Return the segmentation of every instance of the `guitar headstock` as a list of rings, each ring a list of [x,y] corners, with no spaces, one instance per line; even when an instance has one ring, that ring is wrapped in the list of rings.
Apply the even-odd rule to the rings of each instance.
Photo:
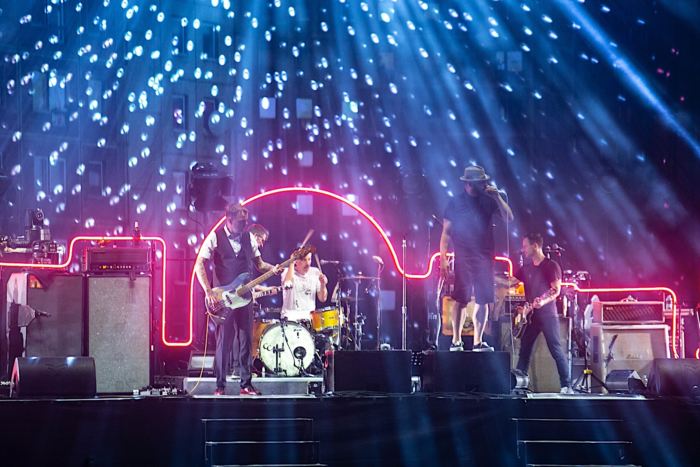
[[[297,260],[302,259],[308,255],[310,253],[314,253],[316,252],[316,248],[314,246],[310,245],[306,245],[294,251],[291,256],[293,260]]]

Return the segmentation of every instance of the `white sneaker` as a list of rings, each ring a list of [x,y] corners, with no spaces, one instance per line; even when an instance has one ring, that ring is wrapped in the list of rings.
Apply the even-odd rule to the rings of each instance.
[[[453,352],[458,351],[462,351],[464,350],[462,341],[461,340],[458,344],[452,343],[449,349],[449,351]]]
[[[493,352],[494,348],[490,346],[484,341],[481,342],[481,343],[474,345],[472,350],[475,352]]]
[[[565,386],[560,389],[560,394],[575,394],[575,391],[569,386]]]

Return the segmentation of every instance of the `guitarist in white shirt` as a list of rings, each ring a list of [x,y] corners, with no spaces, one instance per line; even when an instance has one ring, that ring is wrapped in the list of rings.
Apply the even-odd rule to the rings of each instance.
[[[208,306],[216,298],[207,276],[206,263],[213,262],[214,287],[229,283],[245,272],[253,275],[270,271],[278,268],[262,260],[257,241],[251,233],[246,231],[249,216],[248,210],[238,203],[227,206],[225,223],[220,228],[210,233],[203,243],[195,265],[195,272],[201,286],[205,293]],[[253,307],[249,304],[226,313],[217,321],[215,334],[216,342],[215,364],[216,386],[215,396],[225,394],[226,380],[234,337],[238,338],[238,347],[240,386],[240,395],[256,395],[260,393],[253,387],[251,377],[251,361],[253,314]]]
[[[522,252],[525,258],[525,264],[515,273],[515,277],[524,283],[526,300],[531,304],[532,309],[528,317],[528,323],[522,334],[520,351],[517,365],[517,369],[527,373],[534,344],[540,332],[543,333],[549,350],[556,363],[562,393],[571,393],[570,373],[561,344],[559,334],[559,324],[555,301],[560,292],[562,275],[560,266],[555,262],[547,258],[543,252],[543,237],[537,233],[526,234],[522,241]]]

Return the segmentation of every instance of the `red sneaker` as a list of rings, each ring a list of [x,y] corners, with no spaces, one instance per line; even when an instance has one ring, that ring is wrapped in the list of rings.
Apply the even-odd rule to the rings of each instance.
[[[218,388],[214,391],[214,395],[216,396],[220,396],[225,395],[225,389],[223,388]]]
[[[252,386],[247,386],[240,389],[240,395],[261,395],[261,393],[256,389]]]

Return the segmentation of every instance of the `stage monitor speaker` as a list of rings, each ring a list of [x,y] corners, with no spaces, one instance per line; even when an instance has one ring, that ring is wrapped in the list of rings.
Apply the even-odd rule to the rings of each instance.
[[[617,370],[613,370],[606,375],[605,385],[609,393],[623,393],[642,394],[646,390],[645,385],[638,373],[634,370],[626,369],[624,370],[621,369]]]
[[[26,356],[77,356],[84,355],[83,334],[83,277],[78,274],[60,274],[53,272],[49,274],[32,272],[27,275],[27,305],[36,311],[35,317],[26,328]]]
[[[496,394],[509,394],[511,389],[511,378],[509,357],[507,352],[466,352],[432,351],[425,354],[422,366],[422,392],[470,392]]]
[[[529,377],[529,389],[535,392],[560,392],[560,380],[554,359],[548,349],[544,336],[541,332],[535,342],[531,356],[530,364],[527,373]],[[511,353],[511,364],[514,369],[517,365],[520,349],[521,339],[511,338],[511,324],[509,319],[508,321],[501,321],[501,349]],[[571,319],[566,317],[559,317],[560,341],[566,358],[567,366],[571,371]]]
[[[96,376],[94,359],[80,356],[70,357],[20,357],[15,360],[11,376],[11,396],[19,398],[36,397],[77,397],[81,398],[94,397],[96,393]]]
[[[326,362],[324,370],[324,379],[326,391],[335,393],[352,391],[356,392],[367,391],[393,393],[412,393],[411,368],[411,351],[388,350],[386,351],[327,351],[326,356]]]
[[[89,276],[87,280],[88,298],[88,354],[94,358],[97,371],[97,392],[102,393],[121,393],[128,392],[148,386],[151,380],[150,374],[151,354],[150,329],[151,319],[150,305],[151,291],[151,276]]]
[[[700,397],[700,360],[694,359],[654,359],[649,376],[648,391],[654,395],[691,397],[696,398]]]
[[[593,324],[590,331],[589,360],[592,371],[600,380],[605,381],[607,376],[611,371],[620,369],[627,370],[635,370],[646,384],[647,383],[653,360],[657,358],[669,358],[669,344],[668,325],[609,325]]]
[[[205,376],[209,377],[214,376],[215,371],[214,370],[215,366],[214,358],[215,358],[213,354],[204,354],[203,352],[195,351],[191,351],[187,371],[188,376]]]

